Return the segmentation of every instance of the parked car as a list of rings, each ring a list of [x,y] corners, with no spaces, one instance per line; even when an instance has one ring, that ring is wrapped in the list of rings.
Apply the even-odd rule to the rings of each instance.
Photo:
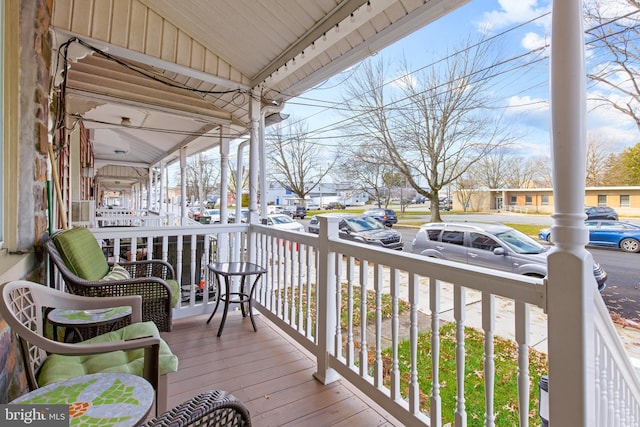
[[[585,207],[585,213],[587,216],[587,220],[597,219],[612,220],[618,220],[619,218],[617,213],[614,208],[602,206],[596,207]]]
[[[620,249],[626,252],[636,253],[640,252],[640,226],[635,224],[620,221],[602,220],[586,220],[585,225],[589,232],[589,245],[616,248]],[[538,238],[543,241],[551,242],[551,228],[544,228],[539,231]]]
[[[390,209],[376,208],[371,208],[373,209],[368,209],[363,212],[363,214],[374,218],[382,222],[386,226],[391,227],[398,222],[397,216],[395,211]]]
[[[248,209],[244,208],[242,209],[241,210],[241,217],[240,222],[243,223],[248,223]],[[235,209],[233,209],[229,211],[228,223],[235,223],[236,221],[236,217],[235,219],[236,214]]]
[[[283,229],[291,231],[303,232],[305,231],[304,226],[300,223],[294,220],[289,216],[285,214],[274,214],[272,215],[268,215],[266,219],[266,225],[272,226],[276,228]]]
[[[327,204],[323,207],[327,210],[340,209],[345,209],[345,205],[339,202],[331,202]]]
[[[429,223],[421,226],[412,243],[412,252],[421,255],[465,263],[477,266],[486,267],[541,278],[547,276],[547,259],[549,246],[543,246],[530,237],[519,231],[505,225],[496,223]],[[607,274],[598,263],[594,263],[593,272],[600,291],[606,286]]]
[[[212,224],[219,224],[220,222],[220,209],[208,209],[205,211],[205,215],[210,217],[210,219],[209,223]]]
[[[276,205],[270,205],[266,207],[267,211],[267,215],[278,214],[283,213],[284,209],[282,206]]]
[[[344,239],[383,247],[396,250],[402,250],[404,245],[401,234],[395,230],[386,227],[379,221],[371,217],[364,215],[339,214],[340,221],[339,226],[339,236]],[[319,234],[319,221],[318,216],[313,216],[307,229],[311,233]]]
[[[313,210],[321,210],[321,208],[319,204],[314,203],[310,203],[306,205],[307,212]]]
[[[288,206],[284,208],[282,213],[288,215],[292,218],[297,218],[304,219],[306,215],[307,211],[305,207],[300,205],[297,205],[293,206]]]
[[[194,221],[198,221],[202,213],[201,212],[201,208],[199,207],[190,207],[187,213],[188,217],[194,220]]]

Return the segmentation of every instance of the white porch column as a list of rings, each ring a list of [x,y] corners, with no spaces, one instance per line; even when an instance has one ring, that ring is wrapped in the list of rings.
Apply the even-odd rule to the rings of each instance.
[[[220,165],[221,169],[220,174],[220,220],[221,224],[228,224],[228,208],[227,204],[228,196],[229,174],[229,153],[230,131],[230,126],[226,124],[220,127],[220,145],[219,149],[220,155]],[[240,216],[235,217],[239,220]]]
[[[584,215],[586,136],[586,95],[581,0],[555,0],[552,7],[551,65],[550,72],[551,91],[552,147],[554,199],[555,208],[552,234],[555,245],[554,251],[549,257],[547,287],[549,378],[549,420],[551,426],[594,426],[595,422],[593,295],[597,288],[593,274],[592,256],[584,249],[589,237],[584,226]]]
[[[186,193],[186,147],[183,147],[180,151],[180,171],[181,193],[181,214],[180,212],[181,220],[181,224],[186,226],[187,220]]]
[[[260,98],[261,98],[259,88],[253,88],[249,105],[249,113],[251,124],[250,135],[249,158],[249,212],[248,219],[250,224],[255,224],[257,221],[257,205],[258,183],[259,164],[260,124],[261,105]],[[250,263],[255,261],[255,246],[252,242],[248,242],[249,258]]]
[[[152,194],[154,191],[154,171],[152,166],[150,166],[148,170],[147,196],[147,209],[148,211],[152,211],[154,206],[154,196],[153,198]]]
[[[160,205],[158,211],[161,216],[165,214],[165,203],[166,203],[163,178],[165,175],[165,162],[160,162],[160,168],[158,177],[159,185],[159,195]]]

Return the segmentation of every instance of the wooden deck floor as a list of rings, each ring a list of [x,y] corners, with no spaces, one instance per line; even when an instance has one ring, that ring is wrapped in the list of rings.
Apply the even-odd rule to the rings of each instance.
[[[175,320],[173,332],[161,334],[179,358],[179,371],[169,375],[169,408],[173,407],[195,395],[206,390],[221,389],[229,391],[248,406],[253,426],[343,426],[358,427],[402,425],[351,385],[341,380],[328,385],[323,385],[311,376],[315,371],[315,362],[308,352],[287,337],[269,321],[262,316],[255,316],[258,333],[253,332],[249,318],[243,319],[237,312],[230,313],[221,338],[216,337],[220,319],[219,314],[206,326],[207,316],[202,316]]]

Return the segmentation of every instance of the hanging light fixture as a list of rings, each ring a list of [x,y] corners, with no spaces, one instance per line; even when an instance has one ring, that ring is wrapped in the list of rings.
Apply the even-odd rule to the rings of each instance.
[[[131,126],[132,124],[130,118],[126,117],[122,117],[121,121],[121,125],[124,126]]]

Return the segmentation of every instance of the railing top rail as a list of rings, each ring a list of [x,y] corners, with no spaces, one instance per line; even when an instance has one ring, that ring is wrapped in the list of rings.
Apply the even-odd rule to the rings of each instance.
[[[244,232],[248,230],[248,224],[216,224],[214,225],[172,226],[152,227],[119,227],[97,228],[91,229],[92,233],[98,238],[104,239],[107,238],[129,238],[133,237],[137,238],[151,236],[158,237],[167,236],[209,234],[240,232]]]
[[[366,250],[366,261],[393,267],[413,273],[473,289],[516,300],[544,308],[546,296],[542,279],[505,272],[433,258],[427,258],[421,255],[373,247],[369,245],[337,239],[330,239],[330,250],[349,256],[363,258],[363,250]],[[499,276],[499,281],[495,279]]]

